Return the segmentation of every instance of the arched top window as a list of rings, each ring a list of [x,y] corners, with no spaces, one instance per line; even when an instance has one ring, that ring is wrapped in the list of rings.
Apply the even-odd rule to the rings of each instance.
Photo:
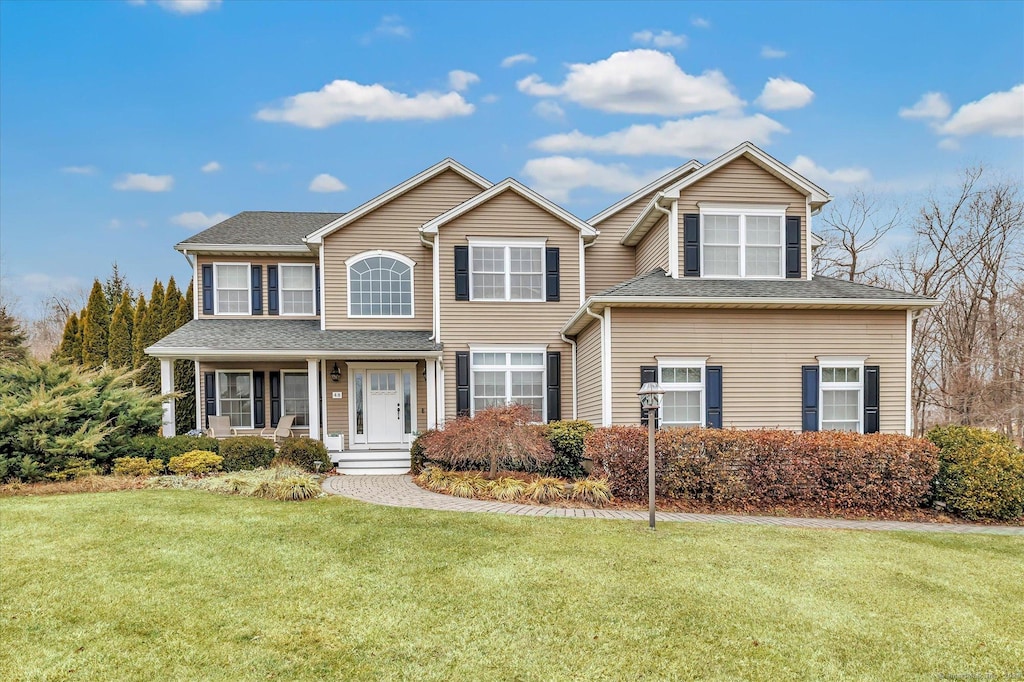
[[[414,262],[400,254],[386,251],[372,251],[359,254],[346,261],[348,268],[349,317],[413,317],[413,273]]]

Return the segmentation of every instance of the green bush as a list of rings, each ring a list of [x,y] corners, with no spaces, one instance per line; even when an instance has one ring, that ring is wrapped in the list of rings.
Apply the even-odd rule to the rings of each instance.
[[[164,470],[164,463],[158,459],[148,459],[144,457],[122,457],[114,460],[113,473],[118,475],[133,476],[152,476],[159,475]]]
[[[223,458],[215,453],[208,451],[196,450],[172,457],[168,465],[168,470],[181,475],[199,475],[221,470]]]
[[[307,471],[316,471],[315,461],[321,462],[320,472],[331,469],[331,462],[325,445],[320,441],[305,437],[286,439],[280,449],[279,459],[291,462]]]
[[[594,426],[586,420],[562,420],[547,424],[544,428],[544,435],[551,444],[554,450],[554,458],[542,468],[544,473],[549,476],[571,479],[580,479],[586,476],[583,464],[585,448],[585,439],[588,434],[594,431]]]
[[[218,439],[205,436],[178,435],[170,438],[155,436],[153,456],[168,464],[171,458],[191,451],[200,450],[216,453],[220,452],[220,443]]]
[[[983,429],[964,426],[933,427],[926,436],[939,448],[939,471],[934,483],[935,500],[944,503],[948,510],[972,520],[985,518],[1011,520],[1024,516],[1024,452],[1004,435]]]
[[[100,474],[101,472],[99,468],[95,466],[93,461],[88,459],[77,457],[68,457],[64,466],[61,470],[47,474],[47,478],[56,481],[78,480],[79,479]]]
[[[229,471],[247,470],[268,467],[275,456],[275,448],[271,441],[259,436],[238,436],[225,439],[220,445],[219,453],[223,458],[224,470]]]
[[[125,457],[140,457],[144,459],[161,459],[158,454],[158,447],[160,443],[166,439],[158,435],[147,435],[135,435],[131,440],[129,446],[130,453]],[[165,464],[167,460],[163,460]]]

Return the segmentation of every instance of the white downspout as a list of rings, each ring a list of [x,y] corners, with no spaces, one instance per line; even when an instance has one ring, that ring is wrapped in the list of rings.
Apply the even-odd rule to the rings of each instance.
[[[572,387],[572,420],[578,419],[578,402],[577,379],[577,346],[576,341],[568,337],[564,333],[560,333],[562,340],[571,345],[571,365]]]
[[[601,374],[602,416],[602,426],[610,426],[610,423],[605,423],[606,403],[611,400],[610,391],[606,390],[605,374],[604,367],[606,362],[610,363],[610,358],[606,358],[607,346],[605,335],[605,321],[603,316],[595,314],[591,311],[590,306],[587,306],[584,311],[587,315],[598,320],[601,337]]]
[[[672,211],[661,206],[659,202],[665,195],[660,191],[655,197],[653,203],[653,208],[668,217],[668,223],[667,227],[669,231],[669,266],[665,275],[672,277],[674,276],[673,260],[673,242],[677,244],[678,234],[673,235],[672,216]]]
[[[424,233],[420,230],[419,235],[419,239],[424,246],[432,250],[432,333],[429,339],[435,343],[439,341],[440,316],[439,267],[439,248],[435,248],[435,241],[439,241],[439,231],[436,235],[434,239],[429,241],[424,237]]]

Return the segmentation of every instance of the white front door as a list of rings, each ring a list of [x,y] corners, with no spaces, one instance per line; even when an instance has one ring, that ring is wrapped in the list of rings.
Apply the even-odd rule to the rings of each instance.
[[[393,370],[368,370],[366,374],[367,382],[367,444],[402,443],[404,430],[403,397],[401,386],[401,373]]]

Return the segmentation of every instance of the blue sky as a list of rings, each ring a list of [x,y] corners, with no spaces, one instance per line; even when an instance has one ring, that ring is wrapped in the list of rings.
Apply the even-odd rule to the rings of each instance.
[[[1019,178],[1024,169],[1024,3],[536,3],[304,3],[111,0],[107,2],[5,2],[0,5],[0,253],[5,298],[15,298],[26,315],[47,293],[86,286],[116,260],[136,286],[190,273],[172,245],[217,218],[246,210],[346,211],[448,155],[493,180],[515,175],[585,219],[652,177],[693,157],[706,160],[748,138],[839,196],[859,185],[901,200],[950,182],[960,168],[977,161]]]

